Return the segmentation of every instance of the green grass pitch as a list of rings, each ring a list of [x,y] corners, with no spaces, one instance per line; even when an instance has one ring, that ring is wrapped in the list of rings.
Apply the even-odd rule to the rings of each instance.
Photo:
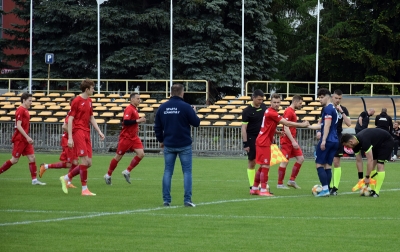
[[[316,198],[311,195],[311,186],[319,183],[314,162],[308,159],[303,165],[297,180],[302,189],[276,190],[277,164],[270,171],[269,184],[276,197],[250,196],[246,169],[247,163],[246,157],[228,158],[195,157],[193,163],[193,202],[198,205],[194,208],[183,207],[183,183],[179,160],[176,166],[172,184],[172,206],[168,208],[162,206],[161,182],[163,173],[163,156],[147,156],[131,173],[132,184],[126,183],[121,173],[129,164],[133,154],[127,154],[120,162],[112,177],[112,186],[107,186],[103,179],[112,156],[95,154],[92,167],[88,171],[89,175],[88,186],[98,196],[86,197],[80,195],[80,180],[78,176],[72,181],[78,188],[69,190],[69,194],[63,194],[58,178],[66,173],[67,169],[53,169],[46,172],[41,180],[47,186],[32,186],[25,156],[0,177],[0,251],[66,251],[252,251],[397,251],[399,243],[400,170],[398,162],[386,163],[386,178],[379,198],[360,197],[357,193],[352,193],[350,188],[358,182],[355,161],[342,161],[342,178],[338,197]],[[58,162],[58,155],[36,154],[37,165],[43,162]],[[1,153],[0,165],[10,158],[10,153]],[[293,161],[290,161],[285,180],[289,178]]]

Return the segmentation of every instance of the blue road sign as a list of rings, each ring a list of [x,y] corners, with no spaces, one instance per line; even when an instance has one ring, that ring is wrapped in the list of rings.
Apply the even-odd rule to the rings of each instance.
[[[48,64],[53,64],[54,62],[54,54],[52,53],[46,53],[45,56],[45,63]]]

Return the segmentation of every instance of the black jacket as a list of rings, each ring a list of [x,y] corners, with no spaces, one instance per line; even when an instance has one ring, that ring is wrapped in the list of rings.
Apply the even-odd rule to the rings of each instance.
[[[386,112],[382,112],[380,115],[376,116],[375,120],[375,124],[377,128],[380,128],[385,130],[389,132],[390,133],[392,133],[393,129],[393,126],[392,119]]]

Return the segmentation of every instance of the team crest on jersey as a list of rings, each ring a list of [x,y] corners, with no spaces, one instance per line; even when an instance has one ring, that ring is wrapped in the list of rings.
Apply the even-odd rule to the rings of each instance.
[[[121,149],[118,153],[120,156],[122,153]]]
[[[264,159],[264,163],[268,163],[268,159]]]
[[[83,154],[84,154],[84,150],[80,150],[80,153]]]

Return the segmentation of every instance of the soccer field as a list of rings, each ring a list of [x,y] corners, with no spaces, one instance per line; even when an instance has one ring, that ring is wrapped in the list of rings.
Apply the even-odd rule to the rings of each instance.
[[[249,196],[246,158],[217,158],[195,157],[193,163],[193,201],[197,206],[193,208],[183,207],[183,183],[180,165],[178,160],[172,184],[172,207],[162,207],[161,183],[163,172],[163,156],[147,156],[131,173],[132,184],[127,184],[121,173],[128,165],[133,155],[128,154],[120,162],[112,177],[112,186],[107,186],[103,179],[112,156],[95,154],[92,167],[88,171],[88,187],[97,197],[85,197],[80,195],[80,180],[78,176],[72,181],[78,188],[69,190],[69,194],[63,194],[58,178],[66,173],[67,169],[53,169],[46,172],[41,180],[47,186],[32,186],[26,157],[21,158],[20,162],[0,176],[0,251],[173,251],[365,251],[369,250],[386,251],[398,251],[399,223],[400,170],[398,162],[387,163],[385,180],[379,198],[360,197],[358,193],[352,193],[351,188],[358,182],[355,161],[342,161],[342,178],[338,197],[318,198],[311,195],[311,187],[319,183],[313,160],[307,160],[303,165],[296,181],[303,189],[277,190],[276,186],[278,165],[273,166],[270,171],[269,185],[276,197]],[[37,163],[58,161],[58,155],[36,154]],[[10,158],[10,153],[1,153],[0,165]],[[293,160],[286,171],[285,183],[290,175]]]

